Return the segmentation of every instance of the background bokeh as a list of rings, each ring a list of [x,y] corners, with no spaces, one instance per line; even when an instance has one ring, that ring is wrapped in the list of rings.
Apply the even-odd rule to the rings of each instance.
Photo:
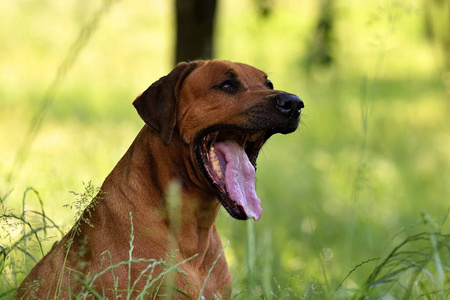
[[[224,244],[229,241],[226,252],[234,280],[235,297],[296,298],[330,295],[339,287],[344,298],[362,285],[379,261],[427,217],[443,232],[449,233],[449,223],[441,222],[450,208],[450,49],[450,1],[387,0],[377,1],[333,1],[331,35],[321,47],[318,26],[322,11],[321,2],[284,0],[270,2],[270,14],[262,15],[255,0],[219,0],[214,34],[215,58],[248,63],[266,71],[276,88],[298,94],[307,103],[299,129],[293,134],[275,136],[267,142],[258,159],[257,192],[263,203],[263,216],[257,223],[235,221],[222,209],[217,224]],[[131,104],[136,96],[173,67],[175,30],[173,1],[144,0],[118,1],[99,13],[104,1],[29,1],[0,1],[0,191],[2,212],[21,211],[24,190],[30,186],[38,190],[48,216],[67,231],[74,222],[74,211],[62,206],[76,200],[71,191],[82,192],[87,181],[99,186],[129,146],[143,124]],[[74,61],[67,61],[67,54],[75,50],[82,27],[97,16],[98,20]],[[0,243],[5,249],[18,233],[16,228],[3,226]],[[38,131],[27,134],[33,119],[40,111],[42,118]],[[330,59],[321,63],[315,59],[322,46],[329,50]],[[28,193],[26,205],[30,209],[39,206],[34,195]],[[47,250],[58,237],[56,233],[46,244]],[[18,156],[22,145],[26,145],[29,152]],[[248,288],[250,274],[255,282]]]

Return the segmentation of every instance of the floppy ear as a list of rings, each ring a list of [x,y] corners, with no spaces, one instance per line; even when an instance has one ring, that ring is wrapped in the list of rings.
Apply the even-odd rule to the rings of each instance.
[[[164,145],[168,145],[171,141],[176,121],[176,115],[177,103],[182,83],[187,76],[197,67],[198,63],[194,62],[188,63],[182,62],[177,65],[169,74],[161,78],[153,84],[139,96],[135,100],[133,104],[140,116],[149,127],[160,133]]]

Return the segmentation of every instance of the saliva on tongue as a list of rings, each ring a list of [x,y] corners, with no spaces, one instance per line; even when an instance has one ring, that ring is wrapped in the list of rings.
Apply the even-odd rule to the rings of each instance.
[[[256,222],[260,219],[262,211],[261,204],[261,200],[257,197],[255,189],[255,169],[251,163],[245,151],[240,145],[233,141],[225,141],[214,144],[214,149],[221,162],[220,166],[223,167],[223,159],[225,163],[224,176],[225,186],[231,200],[235,202],[243,208],[247,216],[253,218]]]

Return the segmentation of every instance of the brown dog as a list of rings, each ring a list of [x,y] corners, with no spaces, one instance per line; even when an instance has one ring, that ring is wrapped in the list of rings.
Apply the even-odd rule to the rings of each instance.
[[[129,295],[133,298],[151,295],[161,296],[170,294],[171,298],[213,299],[213,295],[227,299],[231,296],[231,278],[223,252],[223,247],[215,226],[215,221],[221,203],[233,218],[258,220],[261,215],[260,201],[255,192],[255,173],[257,156],[264,142],[274,133],[292,133],[298,126],[303,103],[297,96],[276,90],[263,72],[248,65],[223,61],[195,61],[177,65],[173,71],[150,86],[133,104],[146,124],[123,157],[106,179],[99,194],[74,227],[34,268],[19,288],[17,296],[21,298],[39,298],[43,299],[64,298],[84,292],[99,297],[114,298]],[[179,210],[171,211],[172,204],[167,201],[168,189],[172,182],[179,182]],[[178,266],[178,270],[171,271],[161,260]]]

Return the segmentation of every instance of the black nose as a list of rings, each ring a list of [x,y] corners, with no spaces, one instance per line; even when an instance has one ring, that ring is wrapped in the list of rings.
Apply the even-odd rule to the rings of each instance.
[[[292,94],[288,94],[287,93],[283,94],[280,94],[276,96],[275,101],[275,105],[276,109],[285,115],[291,118],[297,118],[300,114],[302,108],[304,108],[304,104],[302,100],[297,96]]]

